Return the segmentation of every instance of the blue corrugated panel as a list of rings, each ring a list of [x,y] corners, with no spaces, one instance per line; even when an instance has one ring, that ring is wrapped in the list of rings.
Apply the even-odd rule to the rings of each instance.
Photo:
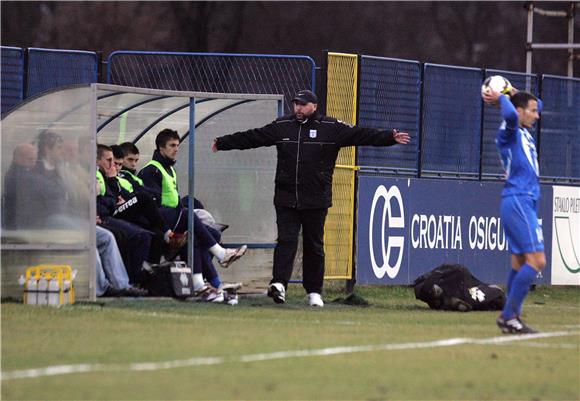
[[[19,48],[2,46],[0,51],[1,57],[1,111],[2,115],[8,111],[23,100],[23,77],[24,69],[23,65],[24,61],[23,56],[23,49]]]
[[[67,85],[93,83],[98,81],[98,66],[99,58],[97,54],[93,52],[83,51],[28,48],[28,68],[27,97],[52,89]]]
[[[541,115],[541,123],[539,147],[540,173],[542,177],[555,178],[566,178],[580,181],[580,79],[543,75],[542,80],[542,99],[544,103],[544,108]]]
[[[250,54],[137,52],[118,51],[111,54],[108,61],[108,82],[112,84],[160,89],[225,93],[285,94],[285,112],[291,112],[291,99],[299,89],[315,89],[315,63],[309,56],[262,55]]]
[[[367,56],[361,56],[359,80],[358,125],[376,128],[393,128],[409,133],[413,139],[408,146],[382,147],[359,147],[357,151],[357,164],[362,167],[371,167],[400,169],[408,171],[414,174],[417,170],[418,145],[420,117],[420,90],[421,82],[419,62]]]
[[[480,150],[481,113],[482,104],[480,92],[483,75],[482,70],[478,69],[428,64],[424,65],[424,86],[422,140],[422,173],[449,173],[465,177],[479,176]]]

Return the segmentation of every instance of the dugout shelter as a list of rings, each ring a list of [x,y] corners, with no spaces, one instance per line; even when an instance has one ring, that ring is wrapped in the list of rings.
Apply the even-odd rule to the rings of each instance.
[[[235,151],[212,153],[210,147],[214,137],[267,124],[284,113],[283,95],[226,94],[145,89],[96,83],[59,88],[28,99],[2,117],[0,184],[2,200],[0,265],[3,297],[21,297],[23,289],[17,282],[27,267],[42,264],[68,264],[78,271],[74,284],[77,299],[96,299],[95,289],[96,143],[111,145],[131,140],[140,150],[140,168],[149,161],[155,148],[155,136],[164,128],[176,129],[182,138],[176,166],[180,196],[194,196],[201,200],[218,221],[231,225],[224,235],[223,242],[231,244],[249,243],[256,247],[274,242],[276,237],[274,210],[272,204],[276,157],[274,148],[263,148],[250,152]],[[33,165],[48,157],[43,150],[34,155],[29,151],[43,146],[40,141],[59,141],[58,152],[49,156],[57,161],[54,174],[59,179],[53,182],[28,175]],[[13,172],[15,163],[21,167],[15,181]],[[14,184],[19,190],[13,192]]]

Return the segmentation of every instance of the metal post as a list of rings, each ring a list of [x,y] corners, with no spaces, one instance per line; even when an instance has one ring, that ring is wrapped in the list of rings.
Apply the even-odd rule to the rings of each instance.
[[[527,4],[528,14],[527,39],[526,48],[526,73],[531,75],[532,67],[532,51],[535,49],[564,49],[568,51],[567,75],[573,78],[573,63],[576,57],[574,53],[574,49],[580,49],[580,44],[574,44],[574,24],[576,3],[570,1],[570,7],[568,11],[561,11],[547,10],[536,7],[531,2]],[[545,17],[568,18],[568,39],[567,43],[533,43],[533,17],[534,13]]]
[[[88,263],[89,273],[89,300],[95,302],[97,297],[96,290],[96,260],[95,256],[97,251],[96,234],[96,228],[95,219],[97,214],[96,203],[96,188],[94,184],[89,186],[90,190],[90,199],[92,200],[89,205],[89,224],[89,239]],[[90,89],[91,102],[90,113],[90,139],[89,144],[91,151],[91,155],[97,156],[97,117],[98,113],[97,94],[96,84],[92,83]],[[90,177],[96,177],[97,168],[95,161],[90,164]]]
[[[191,268],[193,273],[194,247],[194,216],[193,218],[194,210],[194,199],[195,193],[194,189],[195,185],[195,137],[195,98],[190,98],[189,105],[190,112],[189,113],[189,142],[188,151],[189,155],[188,160],[188,176],[189,180],[188,193],[188,241],[188,264]]]
[[[528,5],[527,33],[526,56],[526,74],[532,74],[532,53],[533,31],[533,22],[534,6],[531,1]]]
[[[575,8],[575,3],[570,3],[570,9],[568,15],[568,44],[571,45],[574,43],[574,30]],[[568,54],[568,66],[567,73],[568,77],[573,77],[573,73],[574,49],[569,47]]]

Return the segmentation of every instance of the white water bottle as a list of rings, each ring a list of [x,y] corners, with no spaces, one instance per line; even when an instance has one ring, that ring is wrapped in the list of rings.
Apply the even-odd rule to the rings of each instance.
[[[71,281],[69,280],[64,280],[63,282],[64,302],[62,303],[67,304],[71,303],[69,302],[71,286]]]
[[[54,306],[58,306],[60,303],[59,283],[57,278],[52,278],[52,279],[48,281],[48,304]]]
[[[38,304],[37,303],[37,294],[38,296],[37,287],[37,281],[35,277],[31,276],[27,283],[26,289],[27,293],[27,304],[34,305]]]
[[[37,303],[39,305],[47,305],[48,303],[48,282],[44,276],[42,276],[38,281],[37,290],[38,288]]]

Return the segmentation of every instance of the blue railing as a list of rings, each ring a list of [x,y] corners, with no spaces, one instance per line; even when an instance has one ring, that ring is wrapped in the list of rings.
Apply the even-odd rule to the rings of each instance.
[[[528,90],[542,98],[544,106],[540,122],[532,132],[536,139],[539,151],[540,171],[544,182],[580,183],[580,135],[580,79],[502,71],[421,63],[414,61],[362,55],[360,59],[358,101],[358,124],[366,126],[395,128],[409,132],[413,138],[409,146],[388,148],[360,147],[357,151],[357,164],[364,170],[415,177],[441,176],[465,179],[496,179],[504,175],[495,148],[495,134],[501,121],[498,109],[483,104],[479,95],[481,83],[487,76],[499,74],[509,79],[516,88]],[[291,98],[297,90],[305,88],[316,90],[316,67],[313,59],[307,56],[246,54],[116,51],[108,57],[106,76],[107,83],[129,86],[205,92],[240,93],[281,93],[285,95],[285,113],[291,112]],[[26,98],[45,91],[72,84],[98,82],[100,61],[98,54],[93,52],[31,48],[27,50],[3,46],[1,50],[2,60],[2,115]]]
[[[24,99],[24,53],[23,49],[15,47],[8,47],[2,46],[0,51],[1,57],[1,114],[3,115],[19,103]]]
[[[26,96],[29,97],[48,90],[67,85],[93,83],[98,82],[99,58],[96,52],[66,50],[29,48],[28,52],[27,85]]]

